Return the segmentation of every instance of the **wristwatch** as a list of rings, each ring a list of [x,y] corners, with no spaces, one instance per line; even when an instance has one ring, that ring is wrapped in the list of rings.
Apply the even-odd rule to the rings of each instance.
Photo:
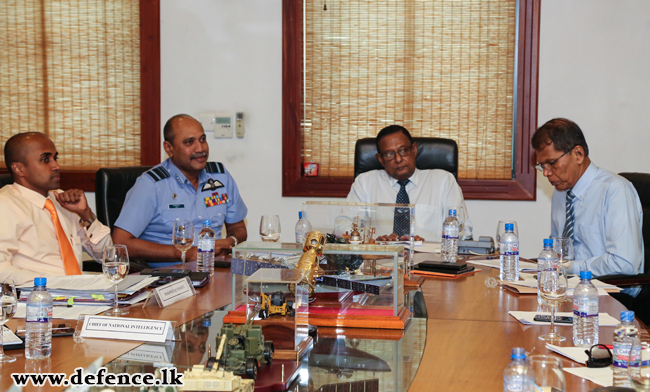
[[[79,222],[80,226],[85,229],[86,229],[92,225],[96,220],[97,218],[95,214],[93,213],[91,213],[91,218],[90,216],[89,220],[84,220],[80,219]]]
[[[234,244],[233,247],[236,246],[237,246],[238,242],[237,238],[234,236],[230,236],[227,238],[232,238],[234,240]]]

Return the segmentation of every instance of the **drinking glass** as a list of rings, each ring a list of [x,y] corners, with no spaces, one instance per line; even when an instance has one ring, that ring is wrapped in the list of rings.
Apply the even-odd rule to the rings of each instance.
[[[84,338],[80,336],[82,335],[81,334],[85,320],[85,318],[89,315],[83,314],[78,317],[77,322],[73,335],[73,339],[75,343],[84,343]]]
[[[641,347],[640,358],[632,355],[628,355],[628,375],[630,382],[636,391],[650,391],[650,347],[649,342],[643,341],[645,342],[641,342]]]
[[[186,256],[186,252],[192,247],[194,240],[194,228],[192,220],[185,220],[177,219],[174,224],[174,227],[172,235],[173,237],[173,243],[176,248],[181,251],[182,255],[182,269],[185,269]]]
[[[553,241],[554,250],[558,255],[560,264],[567,269],[571,266],[574,259],[574,252],[573,239],[569,237],[553,237]]]
[[[565,392],[566,390],[564,373],[563,372],[562,363],[560,358],[548,355],[531,355],[528,359],[530,368],[533,370],[535,378],[535,391]]]
[[[0,363],[7,363],[16,361],[15,357],[5,355],[3,349],[3,334],[4,324],[13,317],[17,309],[17,300],[15,286],[12,280],[8,280],[5,282],[0,284]]]
[[[118,309],[118,294],[117,285],[127,276],[129,269],[129,259],[127,249],[125,245],[111,245],[104,247],[102,268],[104,274],[114,285],[114,308],[105,312],[105,314],[112,316],[128,315],[128,309]]]
[[[261,217],[260,230],[260,234],[262,241],[269,242],[277,242],[280,238],[281,234],[281,230],[280,219],[278,215],[264,215]]]
[[[558,342],[563,341],[567,338],[556,334],[555,323],[555,310],[558,304],[562,302],[566,298],[568,285],[566,273],[566,269],[559,265],[557,266],[549,265],[538,273],[538,289],[542,298],[551,308],[551,330],[547,335],[538,336],[541,340]]]
[[[496,250],[499,250],[500,246],[500,238],[505,232],[505,224],[510,223],[514,224],[513,225],[513,231],[518,237],[518,229],[517,222],[513,220],[500,220],[497,227],[496,233],[495,244]]]

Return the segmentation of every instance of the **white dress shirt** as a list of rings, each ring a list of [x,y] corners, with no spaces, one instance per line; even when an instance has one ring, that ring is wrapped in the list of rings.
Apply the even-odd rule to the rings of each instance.
[[[631,183],[623,177],[602,169],[591,163],[572,189],[576,197],[574,201],[574,245],[575,259],[569,271],[577,274],[581,271],[591,271],[594,276],[601,276],[613,274],[625,274],[632,275],[642,272],[644,267],[644,256],[642,232],[642,208],[637,192]],[[562,235],[566,219],[566,191],[555,190],[552,197],[552,237]]]
[[[443,170],[420,170],[416,169],[406,187],[409,198],[411,204],[415,204],[415,222],[416,226],[415,233],[428,241],[442,241],[442,226],[447,214],[447,207],[462,206],[465,212],[465,222],[461,238],[470,238],[472,234],[472,224],[468,216],[461,188],[452,174]],[[347,202],[376,203],[395,203],[400,187],[396,179],[392,178],[385,170],[374,170],[359,175],[355,180],[347,197]],[[377,232],[377,236],[391,233]]]
[[[36,192],[17,184],[11,184],[0,189],[0,205],[3,221],[0,227],[0,282],[11,277],[16,285],[24,284],[40,276],[58,276],[65,275],[59,244],[50,212],[44,208],[46,198]],[[112,244],[110,229],[97,220],[86,229],[80,226],[78,215],[61,207],[54,195],[55,191],[51,191],[48,196],[55,206],[61,225],[71,245],[81,269],[82,261],[82,246],[96,260],[101,260],[104,246]]]

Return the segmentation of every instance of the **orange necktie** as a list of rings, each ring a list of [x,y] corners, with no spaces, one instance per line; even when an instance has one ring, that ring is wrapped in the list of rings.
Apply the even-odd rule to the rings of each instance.
[[[73,250],[69,242],[60,222],[55,208],[52,201],[50,199],[46,199],[45,208],[49,211],[54,224],[63,262],[66,275],[81,275],[81,272]]]

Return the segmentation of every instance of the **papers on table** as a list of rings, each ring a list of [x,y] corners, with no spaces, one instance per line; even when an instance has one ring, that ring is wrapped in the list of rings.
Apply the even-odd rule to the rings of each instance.
[[[588,361],[588,356],[585,351],[585,348],[577,347],[563,347],[554,345],[547,343],[546,346],[549,350],[556,352],[576,362],[584,365]]]
[[[23,341],[14,334],[11,330],[4,326],[2,326],[3,330],[3,342],[2,346],[8,348],[9,348],[13,346],[19,345],[23,343]]]
[[[606,387],[613,386],[613,371],[610,367],[598,368],[576,367],[567,367],[563,370],[577,376],[588,380],[602,386]]]
[[[500,268],[500,260],[498,257],[493,259],[472,259],[466,261],[469,263],[471,263],[498,269]],[[537,270],[537,264],[535,263],[520,260],[519,265],[520,270]]]
[[[534,321],[533,318],[537,315],[549,315],[550,317],[550,312],[520,311],[509,311],[508,313],[519,321],[524,324],[531,325],[550,325],[550,321],[548,322],[544,322]],[[620,321],[611,316],[607,313],[599,313],[599,326],[616,326],[620,324]],[[572,317],[574,313],[568,312],[555,312],[555,316],[561,316]],[[557,323],[556,321],[555,326],[572,326],[572,324]]]
[[[79,305],[75,305],[70,307],[64,306],[53,306],[53,318],[77,320],[81,314],[95,315],[112,308],[109,306]],[[19,302],[17,308],[14,318],[26,318],[26,303],[22,302]],[[148,296],[148,293],[144,294]]]
[[[101,306],[111,304],[114,298],[113,284],[102,275],[77,275],[73,276],[64,276],[48,277],[47,286],[48,290],[52,296],[55,304],[70,304],[97,305]],[[128,275],[123,281],[118,284],[119,302],[132,304],[135,297],[143,301],[140,291],[159,279],[159,277],[146,275]],[[21,286],[21,293],[20,300],[25,301],[33,288],[33,283]]]
[[[430,242],[414,241],[414,247],[415,245],[414,251],[422,253],[440,253],[441,246],[441,242]],[[410,249],[410,242],[402,242],[399,244],[404,244],[406,249]]]

